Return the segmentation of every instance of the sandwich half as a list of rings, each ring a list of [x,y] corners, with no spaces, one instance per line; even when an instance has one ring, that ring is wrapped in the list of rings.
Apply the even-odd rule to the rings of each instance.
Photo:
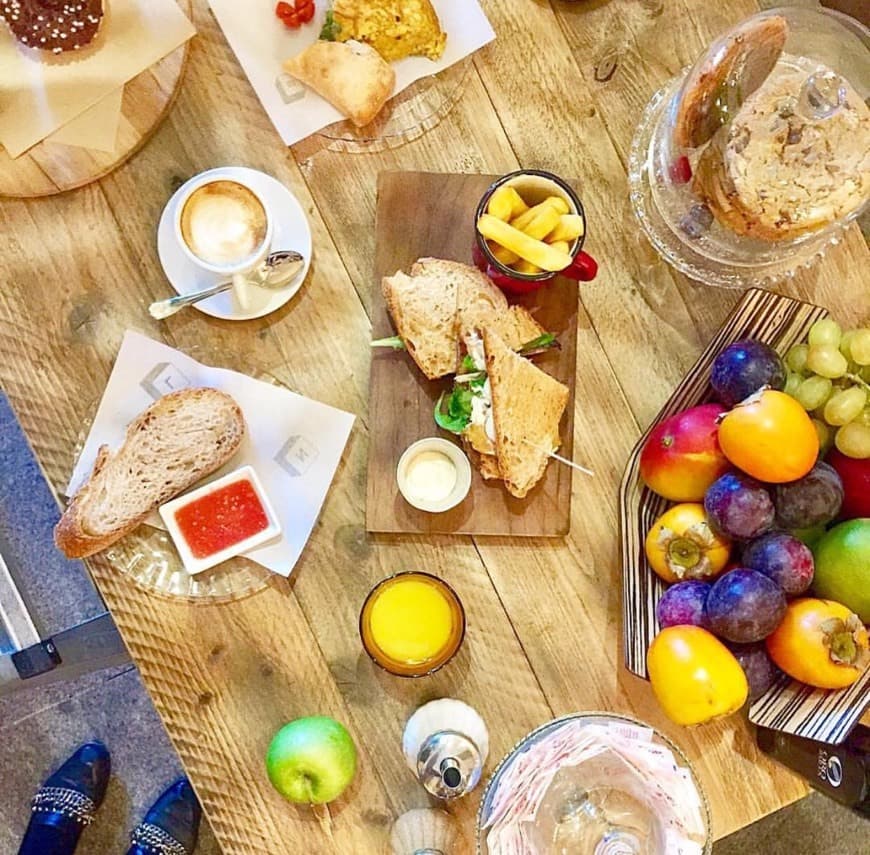
[[[559,424],[568,400],[569,389],[518,354],[494,330],[472,330],[467,338],[468,352],[455,379],[452,393],[439,399],[434,418],[439,426],[460,436],[467,452],[484,479],[502,479],[512,495],[522,498],[535,486],[544,474],[550,454],[560,446]]]
[[[400,343],[388,338],[374,344],[390,343],[406,349],[428,379],[435,379],[457,372],[467,339],[475,328],[486,327],[496,331],[510,347],[518,350],[526,344],[546,335],[544,328],[522,306],[509,306],[505,296],[490,279],[474,267],[454,261],[422,257],[411,267],[410,275],[400,271],[382,280],[382,290],[387,307],[399,335]]]
[[[510,493],[519,498],[526,496],[542,477],[549,460],[549,455],[560,447],[559,425],[569,397],[569,391],[567,387],[512,350],[497,334],[485,329],[482,333],[485,355],[487,377],[491,391],[496,454],[500,472]]]

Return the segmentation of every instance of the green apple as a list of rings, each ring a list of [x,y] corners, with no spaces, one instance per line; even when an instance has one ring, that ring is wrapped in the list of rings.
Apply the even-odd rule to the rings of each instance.
[[[842,603],[858,615],[863,622],[870,623],[870,518],[859,518],[841,523],[830,530],[814,545],[815,571],[812,588],[817,596]]]
[[[352,781],[356,770],[357,752],[353,739],[343,725],[328,716],[311,716],[297,719],[285,725],[273,737],[266,755],[266,769],[271,783],[282,796],[295,803],[322,804],[336,799]]]

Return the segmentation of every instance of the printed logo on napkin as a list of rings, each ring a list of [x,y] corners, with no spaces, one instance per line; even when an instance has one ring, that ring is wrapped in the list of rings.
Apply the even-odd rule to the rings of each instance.
[[[90,474],[100,446],[106,444],[113,450],[122,444],[127,425],[159,397],[182,388],[210,386],[230,394],[242,409],[249,430],[239,450],[227,464],[201,482],[205,483],[247,464],[255,467],[282,526],[282,540],[250,551],[246,557],[281,575],[289,576],[304,547],[317,518],[343,452],[354,421],[353,415],[235,371],[205,366],[177,350],[132,331],[127,331],[90,431],[67,488],[67,495],[72,495]],[[156,512],[146,523],[161,528],[165,527]]]

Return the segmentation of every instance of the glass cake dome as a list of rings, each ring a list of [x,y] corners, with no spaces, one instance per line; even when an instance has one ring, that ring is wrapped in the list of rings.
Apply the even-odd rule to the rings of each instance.
[[[647,106],[632,145],[629,174],[632,205],[644,231],[661,256],[686,275],[711,284],[735,287],[770,284],[811,265],[841,238],[843,229],[867,207],[870,193],[870,31],[846,15],[822,9],[780,8],[754,15],[716,39],[690,70],[658,91]]]

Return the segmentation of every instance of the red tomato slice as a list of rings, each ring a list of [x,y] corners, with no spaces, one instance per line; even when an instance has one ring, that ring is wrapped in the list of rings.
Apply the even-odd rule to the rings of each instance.
[[[305,5],[299,10],[299,18],[302,23],[308,23],[314,18],[315,8],[313,2],[309,5]]]
[[[291,3],[286,2],[278,2],[275,9],[276,16],[283,20],[287,16],[291,14],[295,11]]]

